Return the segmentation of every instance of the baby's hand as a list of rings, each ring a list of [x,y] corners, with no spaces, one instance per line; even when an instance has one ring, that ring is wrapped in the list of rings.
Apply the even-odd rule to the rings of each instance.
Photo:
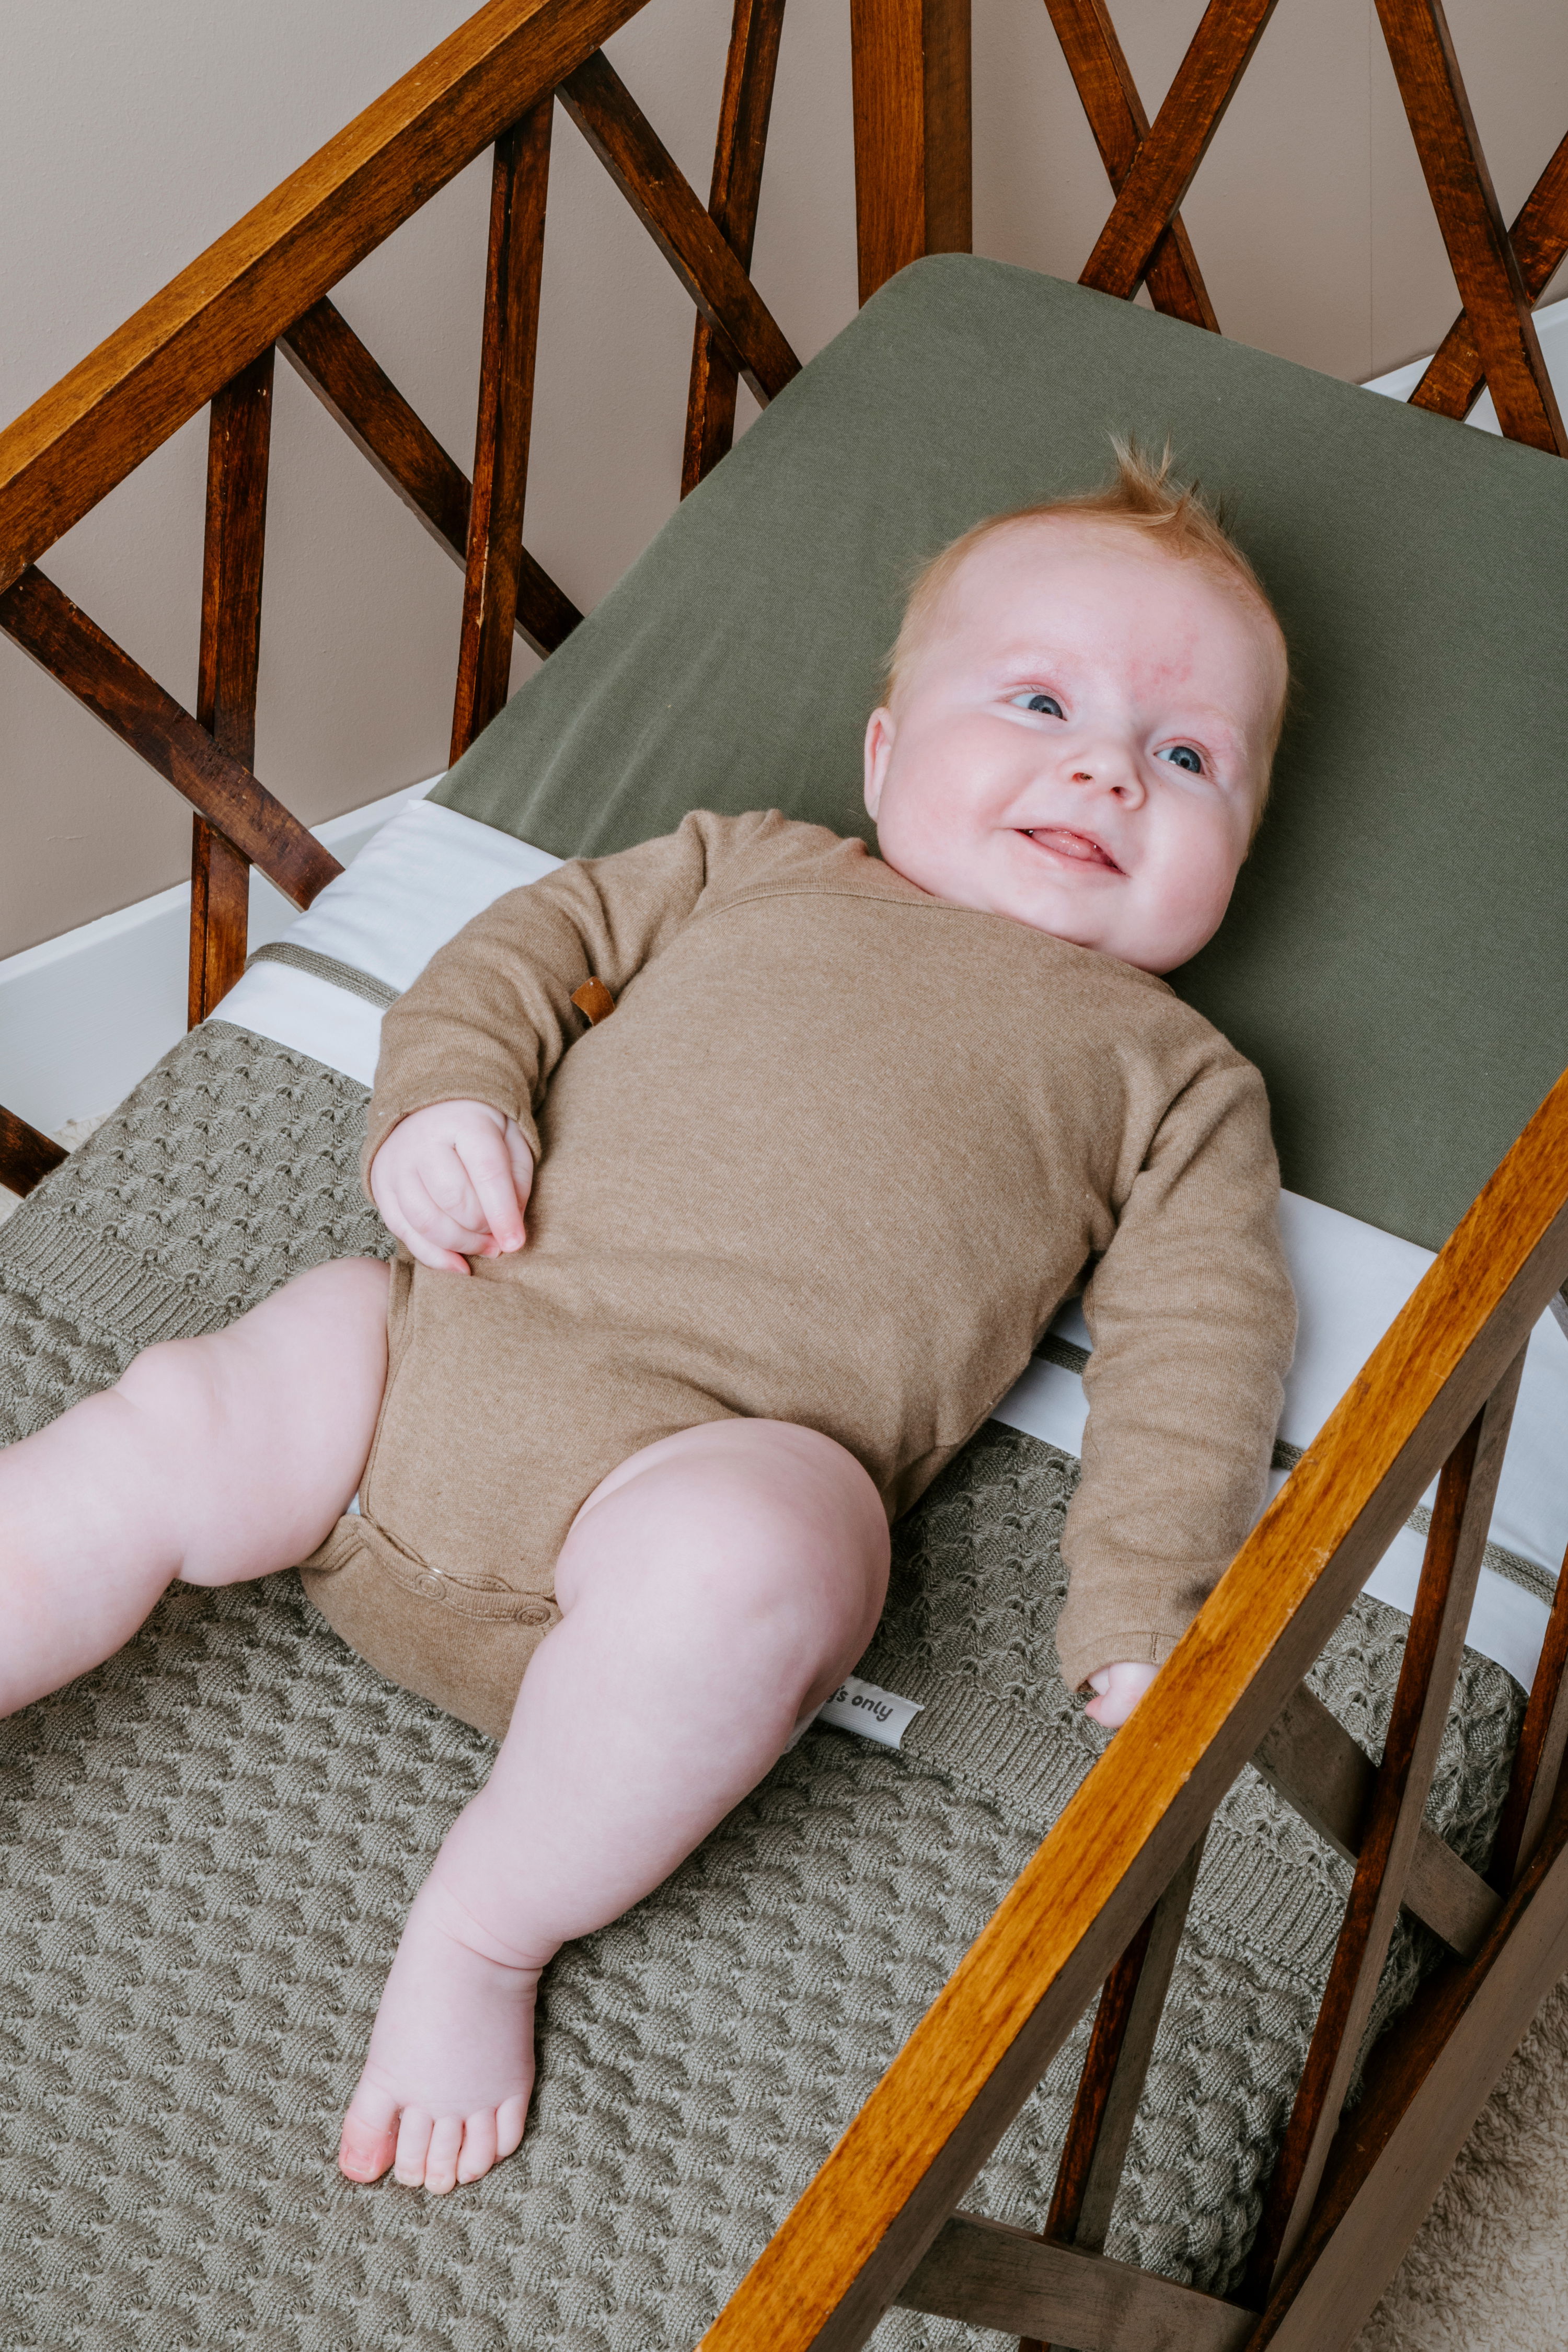
[[[375,1154],[369,1173],[371,1193],[387,1226],[418,1262],[433,1269],[468,1275],[468,1256],[494,1257],[521,1249],[525,1237],[522,1212],[531,1191],[533,1154],[513,1118],[477,1101],[457,1100],[428,1106],[398,1122]]]
[[[1097,1695],[1085,1710],[1088,1715],[1107,1727],[1118,1727],[1124,1724],[1159,1672],[1154,1664],[1123,1662],[1103,1667],[1089,1677],[1089,1686]]]

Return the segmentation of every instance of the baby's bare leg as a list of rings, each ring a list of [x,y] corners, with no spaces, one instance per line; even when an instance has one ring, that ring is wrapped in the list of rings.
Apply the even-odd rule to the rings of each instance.
[[[883,1508],[868,1474],[831,1439],[787,1424],[732,1420],[693,1429],[644,1450],[606,1480],[578,1517],[561,1555],[555,1584],[563,1619],[535,1653],[490,1780],[450,1832],[411,1913],[378,2012],[364,2071],[345,2118],[340,2162],[352,2179],[373,2180],[395,2162],[398,2179],[439,2191],[478,2178],[521,2141],[532,2078],[532,2008],[539,1974],[562,1943],[612,1921],[664,1879],[773,1765],[801,1717],[826,1698],[868,1643],[885,1598],[889,1541]]]
[[[248,1580],[296,1563],[321,1542],[354,1492],[368,1452],[385,1378],[386,1268],[377,1261],[355,1258],[313,1268],[220,1333],[148,1349],[111,1390],[81,1402],[51,1425],[0,1453],[0,1716],[27,1704],[110,1656],[136,1631],[172,1580],[212,1586]]]

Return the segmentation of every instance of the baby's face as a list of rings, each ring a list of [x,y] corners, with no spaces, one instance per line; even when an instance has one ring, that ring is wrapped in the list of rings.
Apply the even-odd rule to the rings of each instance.
[[[1169,971],[1197,951],[1219,925],[1250,837],[1286,678],[1284,648],[1268,616],[1197,562],[1159,552],[1139,530],[1096,519],[1055,517],[1004,528],[981,542],[949,583],[889,708],[873,713],[866,739],[866,797],[886,862],[940,898],[1006,917],[1154,972]]]

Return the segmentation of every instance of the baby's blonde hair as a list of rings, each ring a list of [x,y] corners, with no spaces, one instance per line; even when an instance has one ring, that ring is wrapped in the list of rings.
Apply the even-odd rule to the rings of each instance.
[[[886,699],[891,704],[950,583],[969,556],[989,537],[1014,525],[1058,517],[1095,518],[1140,531],[1174,559],[1194,562],[1260,612],[1278,634],[1284,652],[1284,634],[1271,602],[1250,562],[1232,537],[1221,515],[1197,485],[1172,482],[1173,457],[1170,443],[1155,461],[1133,441],[1113,434],[1110,437],[1117,466],[1113,478],[1099,488],[988,516],[955,539],[922,567],[914,580],[886,670]],[[1286,698],[1283,695],[1266,752],[1271,761],[1284,720]],[[1258,814],[1268,788],[1266,776]]]

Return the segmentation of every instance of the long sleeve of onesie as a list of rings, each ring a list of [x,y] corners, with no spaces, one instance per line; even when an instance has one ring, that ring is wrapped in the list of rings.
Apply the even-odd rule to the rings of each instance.
[[[693,914],[713,876],[789,829],[776,814],[724,819],[697,813],[673,834],[598,860],[574,860],[541,880],[504,895],[456,935],[385,1016],[362,1166],[365,1172],[393,1127],[414,1111],[442,1100],[482,1101],[516,1120],[537,1160],[541,1149],[536,1117],[552,1073],[587,1024],[571,996],[593,977],[616,996]]]
[[[1094,1347],[1084,1379],[1090,1407],[1080,1483],[1068,1510],[1062,1547],[1071,1582],[1057,1640],[1068,1688],[1110,1662],[1163,1663],[1228,1563],[1260,1508],[1295,1337],[1296,1307],[1278,1233],[1278,1175],[1262,1081],[1251,1066],[1229,1053],[1207,1062],[1166,1111],[1120,1212],[1113,1237],[1088,1283],[1083,1304]]]

